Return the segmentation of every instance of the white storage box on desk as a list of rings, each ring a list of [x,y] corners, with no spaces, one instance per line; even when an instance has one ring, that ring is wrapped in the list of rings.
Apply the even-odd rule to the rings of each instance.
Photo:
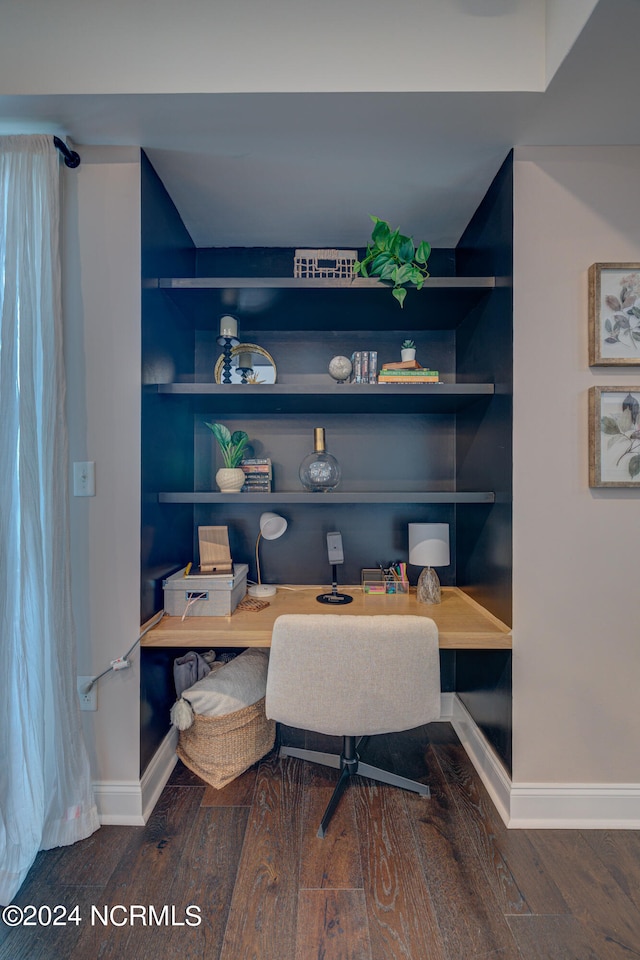
[[[210,575],[184,576],[186,567],[163,581],[165,612],[173,616],[229,616],[246,594],[248,564],[233,564],[233,575]]]

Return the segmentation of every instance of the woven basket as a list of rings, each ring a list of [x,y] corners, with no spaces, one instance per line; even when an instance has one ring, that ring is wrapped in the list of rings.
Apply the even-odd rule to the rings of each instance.
[[[218,789],[230,782],[269,752],[275,743],[275,722],[265,717],[265,697],[255,703],[225,716],[209,717],[195,714],[193,725],[180,733],[176,752],[186,766],[209,784]]]
[[[294,278],[329,279],[353,279],[353,264],[357,258],[357,250],[319,249],[296,249],[294,257]]]

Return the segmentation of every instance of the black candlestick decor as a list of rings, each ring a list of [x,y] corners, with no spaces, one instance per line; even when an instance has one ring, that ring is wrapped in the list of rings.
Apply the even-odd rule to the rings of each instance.
[[[231,371],[232,367],[231,362],[232,348],[239,344],[238,339],[234,337],[224,336],[217,337],[217,343],[223,347],[222,384],[231,384]]]

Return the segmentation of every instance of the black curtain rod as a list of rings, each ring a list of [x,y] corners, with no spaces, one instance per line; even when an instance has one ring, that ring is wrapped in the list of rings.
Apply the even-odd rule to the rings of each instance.
[[[77,152],[70,150],[66,143],[56,136],[54,136],[53,141],[55,146],[61,153],[63,155],[66,166],[73,169],[78,167],[81,162],[81,158]]]

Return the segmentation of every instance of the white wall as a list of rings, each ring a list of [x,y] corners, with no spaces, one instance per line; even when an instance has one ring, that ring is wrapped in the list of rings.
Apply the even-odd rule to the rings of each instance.
[[[3,4],[0,37],[0,90],[3,94],[82,93],[163,93],[452,90],[543,90],[545,81],[545,0],[358,0],[183,0],[178,5],[170,0],[93,0],[22,0]],[[553,0],[557,6],[570,0]]]
[[[515,164],[514,383],[514,783],[640,784],[640,712],[637,708],[640,674],[638,545],[640,529],[640,490],[593,490],[588,487],[587,389],[592,385],[633,384],[640,388],[640,368],[589,368],[587,350],[587,268],[596,261],[640,261],[640,147],[517,149]]]
[[[80,675],[95,675],[128,650],[139,634],[140,464],[140,162],[138,149],[83,148],[81,167],[65,173],[64,280],[65,346],[67,370],[67,403],[71,460],[93,460],[96,464],[96,497],[71,499],[71,537],[73,602],[78,639],[78,668]],[[132,669],[108,675],[98,682],[98,712],[83,714],[85,736],[90,754],[94,781],[139,782],[139,651],[134,652]]]
[[[549,84],[564,59],[567,55],[594,9],[598,5],[598,0],[546,0],[546,57],[545,86]]]

